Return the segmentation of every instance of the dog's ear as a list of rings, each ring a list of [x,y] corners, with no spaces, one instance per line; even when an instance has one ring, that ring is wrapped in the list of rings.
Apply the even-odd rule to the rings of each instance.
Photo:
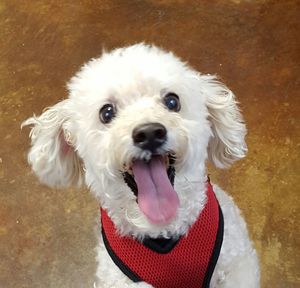
[[[69,100],[64,100],[46,110],[38,117],[34,116],[23,122],[21,127],[29,125],[33,125],[30,133],[31,143],[31,148],[28,155],[28,161],[31,165],[33,170],[41,182],[51,187],[57,187],[80,186],[82,182],[82,167],[81,162],[75,150],[75,141],[74,136],[71,131],[70,110],[70,105]]]
[[[213,76],[207,76],[206,87],[206,103],[209,115],[208,118],[211,124],[212,136],[209,143],[208,152],[209,160],[214,163],[218,167],[223,168],[227,167],[235,161],[244,157],[247,152],[247,147],[245,142],[246,128],[243,119],[236,102],[234,94],[226,86],[221,83]]]

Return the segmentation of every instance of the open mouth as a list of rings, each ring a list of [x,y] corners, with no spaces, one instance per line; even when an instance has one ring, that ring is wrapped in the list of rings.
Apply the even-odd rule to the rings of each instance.
[[[148,219],[151,222],[157,224],[166,224],[172,220],[176,216],[179,205],[179,201],[178,196],[173,187],[175,176],[175,170],[174,166],[175,162],[175,156],[171,155],[153,155],[149,161],[138,160],[134,160],[129,170],[123,173],[124,180],[136,196],[138,204],[140,209]]]

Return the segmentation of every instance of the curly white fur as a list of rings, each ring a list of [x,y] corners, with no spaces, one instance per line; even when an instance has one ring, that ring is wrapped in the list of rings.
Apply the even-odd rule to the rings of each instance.
[[[148,237],[184,235],[202,211],[206,201],[205,186],[206,175],[205,162],[208,157],[217,167],[227,167],[233,162],[245,156],[247,149],[244,139],[246,130],[233,93],[213,76],[200,74],[172,54],[156,47],[139,44],[128,47],[114,50],[88,62],[69,83],[69,98],[48,109],[39,117],[35,116],[25,121],[22,126],[33,125],[30,135],[32,144],[28,159],[40,181],[50,186],[63,187],[82,184],[83,178],[101,204],[106,210],[121,234],[141,238]],[[176,217],[171,223],[162,226],[151,223],[140,210],[134,195],[125,183],[120,172],[130,166],[133,159],[143,158],[147,155],[132,143],[132,131],[137,125],[150,122],[159,122],[167,128],[168,140],[161,148],[161,153],[172,151],[176,156],[176,175],[174,187],[181,203]],[[220,188],[215,187],[217,197],[222,208],[225,220],[225,235],[220,257],[212,279],[211,287],[259,287],[259,267],[256,254],[248,237],[246,226],[232,200]],[[99,287],[152,287],[147,283],[134,284],[116,268],[105,249],[100,236],[98,259],[99,263],[97,273]],[[106,103],[112,103],[117,109],[116,117],[110,124],[104,124],[99,121],[99,109]],[[180,98],[182,108],[179,113],[171,112],[164,107],[162,99],[169,92],[176,93]]]
[[[68,132],[68,113],[66,107],[68,104],[68,100],[64,100],[45,111],[40,117],[33,116],[22,123],[22,127],[28,125],[33,125],[30,135],[32,144],[32,147],[28,156],[28,161],[32,166],[33,171],[37,174],[41,182],[53,187],[66,187],[70,185],[80,186],[82,182],[82,174],[80,161],[76,154],[72,143],[74,142],[73,136]]]

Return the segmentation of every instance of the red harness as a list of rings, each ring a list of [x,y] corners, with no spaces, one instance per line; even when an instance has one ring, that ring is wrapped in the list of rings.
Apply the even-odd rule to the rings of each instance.
[[[107,250],[112,259],[115,263],[132,281],[137,282],[144,281],[150,284],[156,288],[192,288],[209,287],[210,280],[216,264],[221,248],[223,237],[223,220],[222,213],[210,183],[208,181],[207,186],[207,202],[205,207],[198,219],[190,229],[187,235],[176,240],[172,239],[146,239],[142,243],[130,237],[122,237],[118,234],[114,225],[105,210],[101,209],[103,240]]]

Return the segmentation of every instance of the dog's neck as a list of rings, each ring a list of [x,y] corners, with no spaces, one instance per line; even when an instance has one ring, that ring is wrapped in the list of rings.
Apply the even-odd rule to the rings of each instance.
[[[124,191],[124,185],[122,185],[120,192],[116,194],[121,196],[111,197],[102,202],[101,205],[108,213],[111,219],[115,225],[119,233],[122,235],[132,236],[139,239],[144,239],[145,237],[156,238],[160,237],[169,238],[176,238],[187,233],[188,229],[193,225],[198,218],[206,203],[206,194],[207,178],[206,176],[199,180],[199,176],[195,181],[185,179],[185,178],[176,177],[174,186],[178,194],[180,201],[180,206],[177,217],[170,224],[163,226],[156,225],[149,222],[144,215],[140,211],[134,195],[131,192],[128,187],[125,187],[126,191]],[[130,197],[121,197],[123,195],[133,195]],[[112,207],[116,207],[116,209],[112,209]]]

